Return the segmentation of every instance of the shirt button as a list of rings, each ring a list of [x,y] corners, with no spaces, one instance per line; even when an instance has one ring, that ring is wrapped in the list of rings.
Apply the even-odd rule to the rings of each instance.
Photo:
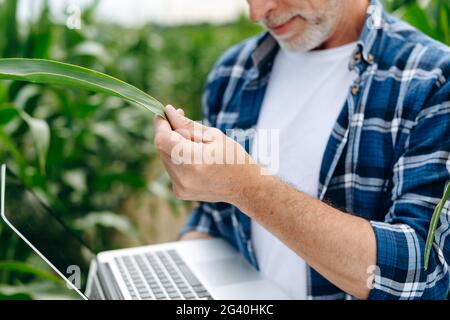
[[[368,57],[369,58],[367,58],[369,63],[373,63],[375,59],[375,57],[373,55],[369,54]]]
[[[351,91],[353,96],[355,96],[359,93],[360,89],[361,88],[357,85],[353,85],[355,86],[352,86]]]
[[[353,55],[355,56],[353,57],[355,62],[358,63],[361,61],[362,56],[361,52],[357,52]]]

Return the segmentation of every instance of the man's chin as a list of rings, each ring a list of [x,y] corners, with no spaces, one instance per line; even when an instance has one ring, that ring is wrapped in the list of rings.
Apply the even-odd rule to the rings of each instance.
[[[277,36],[272,34],[282,49],[285,51],[293,53],[298,53],[310,51],[306,43],[305,43],[301,40],[298,39],[299,36],[298,36],[293,33],[290,34],[281,36]]]
[[[294,46],[285,44],[281,42],[278,42],[280,46],[285,52],[292,53],[304,53],[310,51],[310,49],[302,47]]]
[[[290,52],[296,52],[300,53],[303,52],[307,52],[315,50],[323,45],[329,37],[323,32],[313,32],[315,30],[307,29],[300,31],[296,30],[282,36],[273,35],[279,44],[285,51]]]
[[[270,32],[275,39],[280,43],[280,42],[287,43],[291,41],[293,41],[294,36],[295,36],[293,32],[290,32],[281,36],[274,33],[275,32]]]

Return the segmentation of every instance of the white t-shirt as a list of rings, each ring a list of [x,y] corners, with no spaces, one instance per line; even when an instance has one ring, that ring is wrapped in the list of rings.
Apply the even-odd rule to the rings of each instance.
[[[321,163],[325,149],[336,120],[344,105],[345,101],[356,75],[348,67],[353,52],[356,47],[356,42],[340,47],[326,50],[303,53],[290,53],[280,50],[275,60],[269,84],[263,103],[257,127],[258,131],[252,147],[252,155],[262,165],[272,167],[271,171],[282,180],[299,190],[317,198]],[[307,277],[305,261],[261,226],[253,220],[251,228],[251,237],[262,275],[282,287],[293,299],[307,299]],[[261,156],[267,150],[267,141],[272,152],[279,153],[279,164],[267,163],[267,155]],[[260,134],[266,130],[279,130],[279,141],[273,138],[276,132]],[[272,153],[269,158],[276,159]],[[273,143],[280,143],[276,147]]]

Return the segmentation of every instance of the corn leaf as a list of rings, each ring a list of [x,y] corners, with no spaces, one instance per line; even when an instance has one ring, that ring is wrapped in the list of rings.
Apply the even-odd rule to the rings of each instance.
[[[49,60],[12,58],[13,59],[0,59],[0,79],[24,81],[41,84],[47,84],[68,87],[73,87],[86,89],[90,91],[107,94],[121,98],[135,105],[143,107],[154,113],[164,117],[164,108],[162,103],[139,89],[127,83],[102,73],[81,67]]]
[[[428,268],[429,258],[431,251],[432,246],[433,244],[438,223],[442,210],[444,206],[449,199],[450,195],[450,183],[449,183],[446,188],[444,194],[442,198],[438,204],[435,209],[432,217],[428,234],[426,244],[424,258],[424,269],[427,270]]]
[[[26,113],[20,110],[20,115],[26,123],[30,129],[32,137],[37,153],[39,165],[41,172],[43,173],[45,172],[46,162],[47,157],[50,143],[50,129],[46,121],[39,119],[33,118]]]
[[[15,118],[19,116],[19,114],[18,110],[12,107],[0,107],[0,126],[3,126],[7,124]]]
[[[58,284],[53,283],[48,281],[37,281],[27,284],[18,284],[12,285],[0,284],[0,300],[4,299],[9,300],[78,300],[81,298],[75,292],[75,291],[67,289],[64,285]]]
[[[44,270],[39,269],[32,265],[24,262],[12,261],[0,261],[0,270],[6,270],[34,276],[46,280],[50,281],[57,284],[63,284],[63,281],[59,277],[54,274]]]
[[[46,121],[39,119],[35,119],[30,116],[25,112],[23,110],[12,107],[5,107],[0,109],[0,127],[6,124],[16,117],[20,117],[28,126],[30,130],[32,139],[36,149],[36,153],[38,157],[39,166],[42,173],[45,172],[46,161],[48,153],[50,141],[50,129]],[[4,141],[5,139],[5,135],[0,133],[0,139],[4,144],[8,144]],[[21,153],[17,151],[16,153]]]
[[[78,230],[85,231],[93,228],[98,227],[112,228],[124,234],[127,234],[136,238],[140,237],[135,225],[125,216],[121,215],[111,212],[91,212],[84,216],[75,220],[74,221],[73,226]]]

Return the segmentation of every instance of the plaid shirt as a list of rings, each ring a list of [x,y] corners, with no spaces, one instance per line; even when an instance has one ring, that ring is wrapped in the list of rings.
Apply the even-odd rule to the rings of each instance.
[[[332,132],[326,149],[321,167],[318,198],[345,212],[365,218],[370,222],[376,236],[377,246],[377,264],[369,299],[444,299],[449,291],[450,233],[450,211],[447,203],[440,218],[428,270],[423,269],[423,260],[426,237],[433,210],[442,195],[445,184],[450,179],[450,48],[427,37],[406,23],[386,13],[378,0],[374,0],[366,24],[349,65],[350,69],[358,74]],[[271,72],[272,65],[279,48],[273,37],[266,33],[240,43],[227,51],[214,67],[208,79],[203,104],[206,124],[223,130],[238,129],[250,132],[256,125]],[[225,203],[201,203],[188,220],[181,234],[194,229],[225,239],[238,249],[249,262],[258,267],[250,237],[250,218],[237,208]],[[308,272],[308,298],[313,299],[339,299],[352,298],[309,267]],[[249,152],[252,136],[248,135],[242,143]]]

